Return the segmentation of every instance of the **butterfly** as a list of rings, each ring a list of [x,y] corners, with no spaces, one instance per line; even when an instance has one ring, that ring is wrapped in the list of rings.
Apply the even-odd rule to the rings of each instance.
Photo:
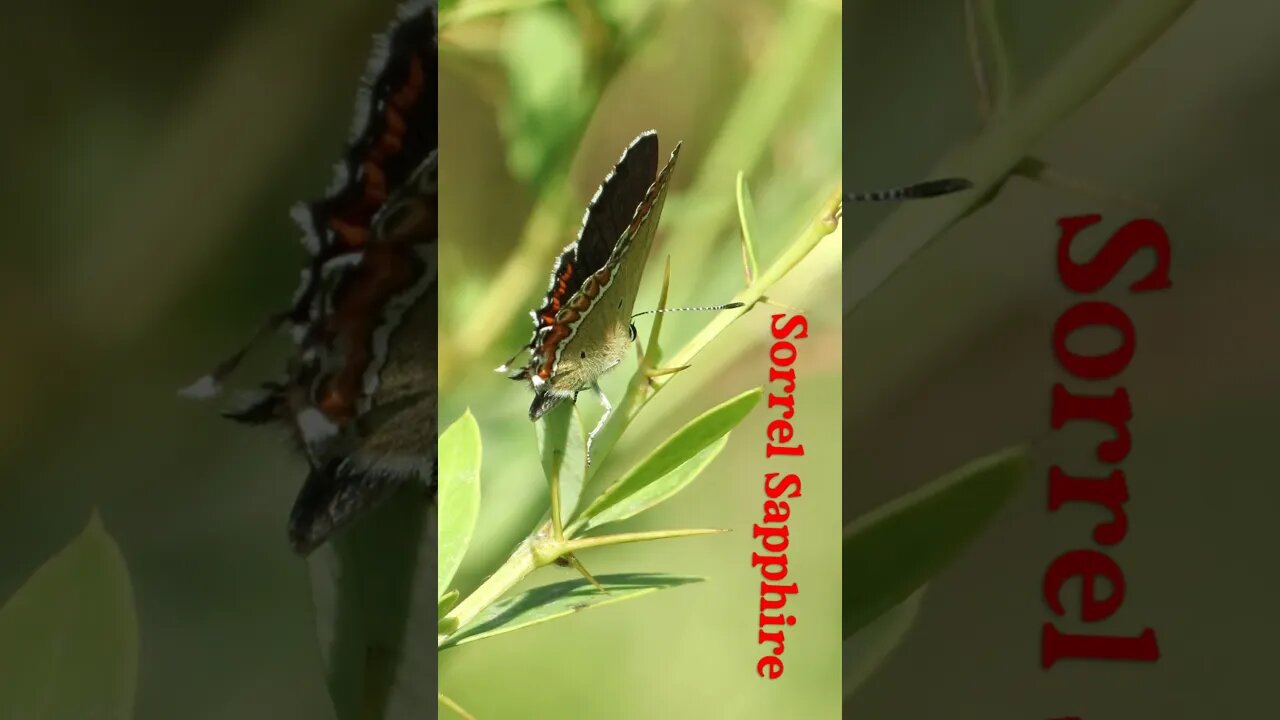
[[[304,233],[303,244],[310,255],[290,308],[273,315],[251,341],[182,393],[199,399],[220,394],[222,381],[259,339],[285,325],[295,344],[282,376],[240,396],[223,415],[242,423],[284,425],[308,461],[309,471],[289,516],[288,537],[295,552],[306,555],[406,481],[423,482],[433,505],[435,498],[438,160],[436,0],[403,2],[386,33],[375,38],[375,48],[357,95],[356,110],[346,152],[336,166],[329,192],[321,199],[296,205],[291,214]]]
[[[526,350],[530,353],[526,365],[507,375],[512,380],[527,381],[534,393],[528,417],[536,421],[565,400],[574,401],[581,390],[593,389],[605,411],[588,438],[588,448],[613,410],[598,380],[621,362],[636,336],[632,312],[643,272],[682,144],[677,143],[659,172],[658,134],[652,130],[640,134],[627,146],[586,207],[576,240],[565,247],[555,262],[548,290],[540,307],[531,313],[534,325],[531,341],[496,371],[509,372],[516,357]],[[737,303],[701,309],[724,309],[741,306]]]

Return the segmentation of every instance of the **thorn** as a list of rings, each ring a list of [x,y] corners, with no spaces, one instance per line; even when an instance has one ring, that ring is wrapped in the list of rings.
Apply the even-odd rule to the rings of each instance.
[[[597,590],[604,594],[609,594],[607,590],[602,586],[574,555],[570,554],[557,559],[557,562],[562,559],[579,571]]]
[[[796,314],[803,314],[806,312],[803,309],[776,301],[768,296],[762,296],[758,302]]]
[[[672,375],[688,369],[692,366],[690,365],[667,368],[654,368],[645,370],[646,378],[650,387],[655,390],[659,388],[656,379],[665,376]]]
[[[690,368],[692,365],[685,365],[681,366],[668,368],[657,368],[645,370],[648,377],[653,378],[674,374]]]
[[[1098,186],[1088,181],[1062,173],[1044,160],[1031,156],[1023,158],[1013,170],[1013,174],[1042,184],[1050,188],[1079,195],[1092,200],[1114,203],[1132,210],[1152,215],[1158,214],[1159,208],[1153,203],[1128,196],[1105,187]]]

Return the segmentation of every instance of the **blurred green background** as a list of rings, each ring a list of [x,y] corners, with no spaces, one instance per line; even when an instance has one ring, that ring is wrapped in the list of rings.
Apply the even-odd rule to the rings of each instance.
[[[1027,488],[978,542],[930,587],[914,627],[897,651],[846,705],[846,717],[871,719],[1028,717],[1253,718],[1274,716],[1269,680],[1280,590],[1271,553],[1277,490],[1270,437],[1280,420],[1274,313],[1279,302],[1273,270],[1280,257],[1273,207],[1280,51],[1274,41],[1280,10],[1275,4],[1225,0],[1195,3],[1146,54],[1030,148],[1062,174],[1158,206],[1151,212],[1014,178],[991,204],[948,231],[845,319],[845,511],[851,518],[978,455],[1017,441],[1032,442],[1038,461]],[[1091,627],[1065,621],[1059,627],[1131,634],[1154,626],[1163,656],[1156,664],[1064,662],[1046,672],[1039,665],[1040,626],[1053,617],[1041,598],[1042,573],[1059,553],[1093,546],[1090,534],[1106,513],[1086,505],[1047,511],[1047,466],[1054,461],[1080,474],[1102,471],[1091,450],[1103,433],[1091,427],[1056,433],[1049,428],[1049,397],[1055,381],[1100,393],[1117,384],[1069,382],[1052,356],[1052,324],[1077,298],[1061,287],[1054,264],[1058,217],[1095,212],[1104,220],[1084,234],[1078,252],[1088,256],[1123,222],[1148,215],[1162,222],[1173,242],[1172,290],[1131,296],[1122,289],[1149,270],[1150,258],[1135,259],[1102,297],[1120,303],[1137,325],[1136,356],[1119,380],[1131,396],[1133,449],[1123,464],[1130,491],[1128,536],[1109,552],[1127,575],[1125,603],[1113,618]],[[981,127],[967,63],[961,3],[877,3],[846,7],[844,146],[849,187],[880,184],[887,175],[912,179]],[[1119,2],[1093,1],[1070,3],[998,3],[1021,90],[1028,90],[1055,59]],[[891,209],[846,208],[846,284],[859,274],[857,244]],[[1078,612],[1078,581],[1063,590],[1070,613]]]
[[[8,162],[1,197],[8,230],[0,266],[0,307],[8,333],[1,359],[0,597],[8,597],[44,560],[80,531],[94,506],[119,542],[133,575],[141,632],[138,718],[332,718],[316,647],[306,570],[285,543],[285,520],[304,471],[281,434],[238,427],[174,394],[251,333],[265,315],[289,302],[303,254],[286,210],[293,201],[322,194],[349,124],[353,94],[374,33],[384,29],[394,2],[292,1],[183,7],[143,1],[111,5],[68,2],[10,7],[0,72],[10,103],[0,120],[0,145]],[[750,524],[760,511],[764,410],[736,431],[727,453],[687,492],[630,525],[634,529],[697,526],[734,528],[731,534],[599,552],[587,558],[593,572],[658,571],[706,576],[705,582],[452,651],[442,667],[442,686],[479,717],[655,717],[834,716],[839,678],[837,570],[839,349],[839,237],[836,233],[770,295],[806,311],[814,329],[802,348],[798,404],[809,457],[803,505],[797,503],[791,557],[799,623],[787,633],[788,675],[771,685],[755,676],[757,576],[750,567]],[[677,138],[686,141],[638,307],[652,306],[662,257],[673,255],[672,303],[718,302],[740,288],[741,268],[732,203],[735,171],[745,169],[755,197],[762,267],[794,237],[840,179],[840,22],[835,2],[718,1],[602,5],[632,33],[609,82],[558,142],[567,215],[548,237],[555,250],[571,239],[582,207],[623,146],[641,129],[658,128],[665,153]],[[507,20],[462,25],[447,39],[441,88],[443,167],[442,318],[445,342],[460,328],[493,325],[501,340],[466,364],[442,404],[443,423],[471,405],[483,424],[486,444],[482,533],[462,577],[475,581],[544,505],[545,484],[536,469],[526,390],[488,371],[526,340],[527,316],[553,259],[538,258],[534,291],[507,317],[479,317],[474,302],[513,246],[546,186],[533,184],[508,160]],[[647,408],[612,458],[620,470],[701,410],[767,379],[768,308],[761,307],[733,327]],[[289,345],[283,337],[248,360],[235,379],[246,384],[275,374]],[[670,317],[664,335],[669,353],[707,319]],[[532,578],[540,583],[573,577],[552,568]],[[678,248],[667,241],[682,229],[699,235]],[[605,387],[615,393],[631,361]]]
[[[441,119],[441,422],[448,425],[469,406],[483,432],[482,504],[477,536],[459,576],[465,593],[503,560],[548,506],[528,410],[530,390],[491,371],[530,338],[528,311],[538,306],[557,252],[574,237],[586,202],[625,146],[643,129],[658,130],[663,161],[677,140],[684,144],[635,310],[654,308],[664,258],[672,258],[671,306],[725,302],[744,285],[733,196],[737,170],[745,170],[755,199],[760,265],[765,269],[795,237],[840,183],[840,12],[832,2],[724,2],[602,3],[599,17],[617,33],[592,33],[593,22],[555,7],[447,29],[442,36]],[[780,469],[764,462],[764,428],[777,414],[761,405],[732,435],[726,450],[688,490],[618,530],[706,527],[731,528],[728,535],[641,544],[585,553],[580,558],[593,573],[667,572],[705,577],[707,581],[448,651],[441,658],[440,689],[479,717],[655,718],[834,717],[839,708],[838,577],[838,447],[839,337],[840,240],[837,232],[768,295],[806,311],[812,330],[800,344],[796,423],[809,455],[793,466],[804,478],[803,497],[795,501],[789,562],[801,593],[786,606],[799,622],[787,631],[784,678],[770,682],[756,676],[759,573],[751,567],[751,525],[761,517],[763,473]],[[761,305],[719,337],[645,409],[601,468],[590,497],[698,413],[768,379],[769,307]],[[671,356],[712,316],[678,313],[666,317],[661,346]],[[587,57],[604,43],[620,50],[616,73],[596,81],[593,69],[610,64],[579,60],[578,43]],[[630,356],[601,384],[616,404],[636,364]],[[573,570],[550,568],[535,573],[523,587],[576,578]],[[579,404],[588,430],[599,415],[594,397],[584,393]],[[651,322],[637,321],[643,341]]]

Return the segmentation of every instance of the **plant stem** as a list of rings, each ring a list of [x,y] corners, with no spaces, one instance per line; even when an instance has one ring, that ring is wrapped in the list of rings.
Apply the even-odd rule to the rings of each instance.
[[[845,317],[937,236],[968,213],[1015,170],[1027,155],[1033,144],[1055,124],[1094,95],[1158,38],[1194,0],[1131,0],[1121,3],[1049,70],[1041,80],[1014,99],[1004,112],[994,115],[977,137],[953,150],[935,166],[932,177],[964,177],[973,182],[976,190],[906,206],[892,213],[868,238],[845,254],[852,254],[844,283],[844,311]]]
[[[538,567],[533,547],[536,538],[549,530],[549,524],[544,524],[541,528],[523,541],[501,567],[447,614],[445,618],[456,620],[455,632],[462,629],[483,610],[497,601]],[[438,634],[438,646],[444,643],[450,635]]]

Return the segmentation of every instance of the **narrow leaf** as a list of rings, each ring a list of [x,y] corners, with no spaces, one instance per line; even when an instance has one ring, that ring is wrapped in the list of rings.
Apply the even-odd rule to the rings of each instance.
[[[916,591],[905,600],[869,623],[844,641],[842,668],[844,672],[843,695],[848,698],[877,670],[899,645],[913,624],[927,586]]]
[[[581,529],[584,533],[610,523],[628,519],[670,498],[688,486],[723,450],[728,440],[728,433],[667,474],[655,481],[641,487],[586,520]]]
[[[746,184],[746,174],[740,170],[737,174],[737,219],[742,229],[742,264],[746,273],[746,284],[752,284],[760,273],[760,267],[755,254],[755,241],[751,239],[751,228],[755,228],[755,206],[751,200],[751,190]]]
[[[449,617],[441,616],[437,623],[437,635],[449,635],[457,630],[459,623],[458,619],[453,617]]]
[[[637,372],[645,372],[657,367],[661,361],[662,353],[660,345],[660,335],[665,315],[662,311],[666,309],[667,305],[671,273],[671,256],[667,254],[664,265],[664,274],[656,308],[659,312],[655,313],[649,336],[647,347],[642,357],[642,363]]]
[[[739,171],[737,177],[737,203],[741,234],[744,269],[746,277],[746,284],[750,285],[759,274],[757,256],[751,230],[756,224],[754,208],[744,171]]]
[[[632,599],[661,590],[699,582],[702,578],[656,574],[638,574],[599,575],[598,580],[607,592],[602,593],[582,578],[539,587],[496,603],[482,612],[463,630],[440,646],[444,649],[492,637],[573,614],[582,610]]]
[[[629,514],[624,507],[614,512],[627,517],[644,508],[634,509],[639,503],[629,502],[633,497],[695,457],[739,424],[755,406],[762,396],[762,390],[756,387],[711,409],[691,421],[671,436],[613,485],[604,491],[583,513],[570,529],[570,534],[611,508],[626,503],[635,510]],[[661,488],[649,491],[650,506],[665,499],[680,488]],[[683,480],[685,484],[694,478],[681,476],[673,479],[673,483]]]
[[[843,550],[843,635],[846,639],[883,613],[902,602],[956,558],[968,543],[977,537],[1025,479],[1030,461],[1021,448],[1002,451],[972,462],[927,485],[874,510],[846,526]]]
[[[482,451],[479,426],[469,410],[441,434],[438,441],[439,485],[439,523],[437,585],[438,599],[447,588],[463,559],[474,531],[480,504],[480,490],[479,481]]]
[[[460,597],[460,593],[457,589],[453,589],[444,594],[439,597],[437,607],[437,616],[442,619],[457,603]]]
[[[4,717],[37,720],[79,720],[83,718],[126,720],[133,718],[138,656],[138,630],[129,572],[117,545],[107,533],[95,511],[83,532],[62,550],[51,558],[0,608],[0,704]]]
[[[544,474],[549,484],[558,475],[560,496],[561,518],[570,518],[576,510],[581,497],[586,469],[586,435],[575,403],[562,403],[534,424]]]

